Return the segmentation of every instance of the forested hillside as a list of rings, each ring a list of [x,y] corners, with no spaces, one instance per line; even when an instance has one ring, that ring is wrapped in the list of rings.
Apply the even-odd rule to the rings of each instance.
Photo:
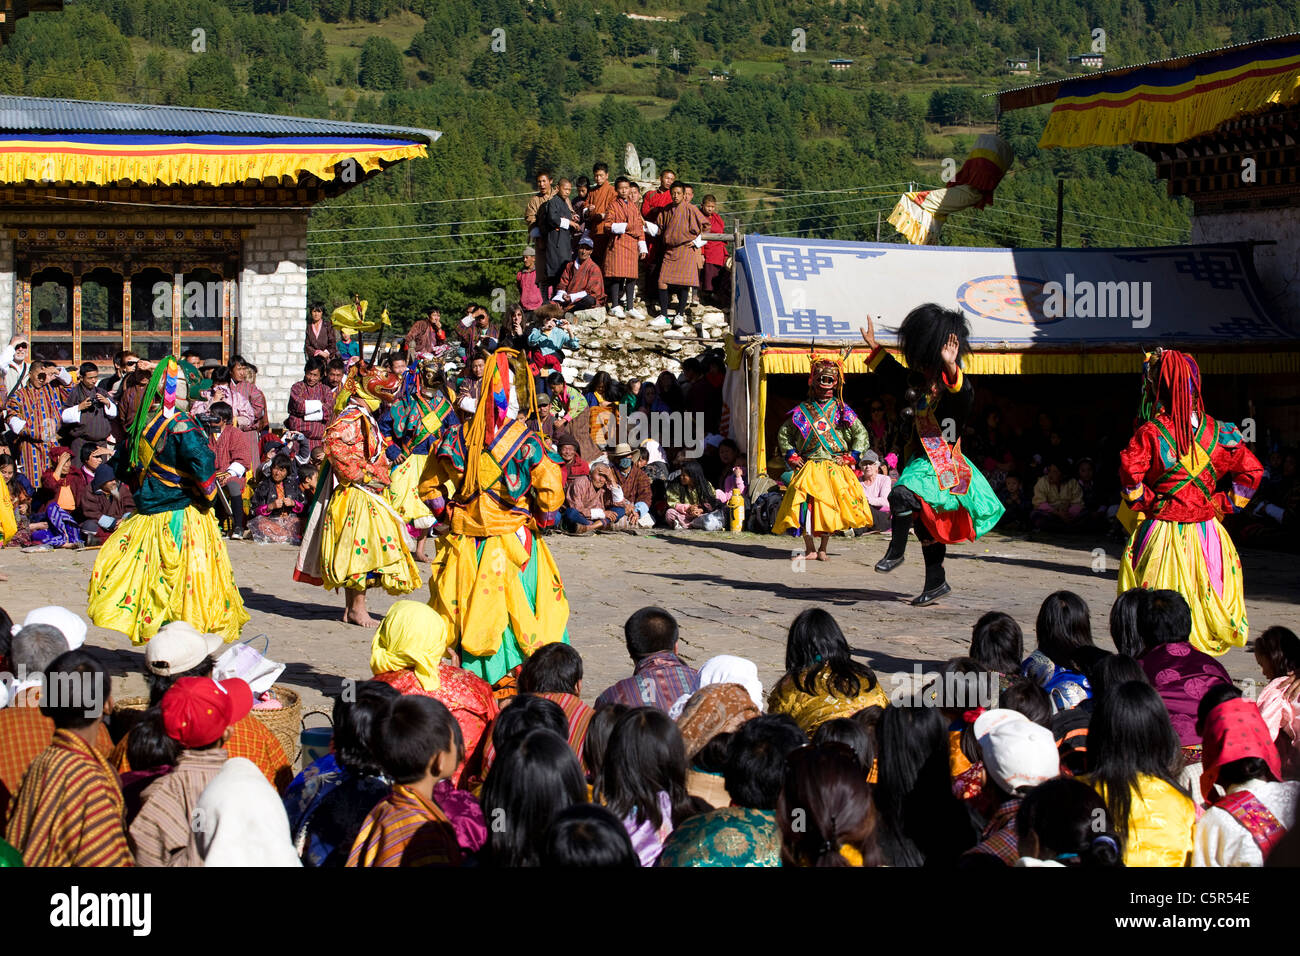
[[[723,217],[752,231],[870,239],[907,183],[938,185],[942,160],[961,160],[979,132],[999,128],[1016,149],[1016,164],[989,209],[952,218],[943,240],[960,245],[1044,245],[1054,241],[1056,179],[1065,177],[1065,244],[1136,245],[1184,241],[1189,233],[1187,205],[1169,200],[1148,159],[1126,149],[1043,152],[1035,147],[1047,109],[1009,114],[995,128],[993,91],[1070,73],[1068,56],[1093,50],[1095,29],[1105,30],[1105,65],[1121,65],[1300,29],[1300,0],[1097,0],[817,0],[680,0],[676,3],[491,0],[69,0],[63,13],[30,15],[0,53],[0,92],[243,109],[435,128],[444,133],[426,161],[408,162],[312,214],[311,297],[336,300],[353,290],[407,318],[431,300],[451,309],[511,282],[525,238],[519,216],[533,170],[547,167],[576,176],[600,158],[619,171],[627,141],[644,157],[719,196]],[[1006,59],[1041,57],[1042,74],[1010,75]],[[832,58],[853,59],[851,69],[832,71]],[[886,222],[880,237],[897,239]]]

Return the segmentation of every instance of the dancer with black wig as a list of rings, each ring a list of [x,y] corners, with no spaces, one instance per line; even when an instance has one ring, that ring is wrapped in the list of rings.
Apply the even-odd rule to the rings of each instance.
[[[873,320],[869,315],[861,335],[871,350],[867,363],[872,372],[882,376],[885,389],[901,396],[900,415],[915,424],[904,450],[905,465],[889,496],[892,538],[887,552],[874,567],[877,572],[890,572],[903,563],[909,534],[914,527],[921,544],[926,573],[922,592],[910,603],[924,607],[951,591],[943,568],[947,545],[973,541],[994,527],[1005,510],[979,469],[973,468],[962,453],[959,438],[951,445],[947,436],[960,436],[973,405],[973,386],[959,365],[960,356],[969,353],[969,327],[964,314],[929,302],[911,311],[901,322],[897,333],[906,368],[876,340]]]

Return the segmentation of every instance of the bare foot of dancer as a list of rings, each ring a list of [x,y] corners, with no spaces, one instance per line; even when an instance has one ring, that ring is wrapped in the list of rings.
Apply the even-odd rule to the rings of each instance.
[[[372,628],[378,626],[378,622],[369,615],[366,608],[365,591],[345,588],[345,611],[341,620],[345,623]]]

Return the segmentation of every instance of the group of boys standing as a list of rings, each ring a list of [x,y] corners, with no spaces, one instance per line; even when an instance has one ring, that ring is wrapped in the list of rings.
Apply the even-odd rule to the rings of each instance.
[[[644,317],[634,309],[635,290],[654,288],[656,296],[645,295],[646,302],[657,305],[662,325],[671,324],[669,316],[686,312],[698,294],[718,298],[724,295],[722,279],[727,255],[725,242],[704,239],[705,234],[721,233],[725,226],[713,196],[704,196],[703,209],[694,205],[692,187],[677,181],[673,170],[663,170],[657,187],[642,197],[639,185],[620,175],[611,184],[606,163],[595,163],[591,185],[580,177],[576,198],[571,199],[572,183],[565,177],[556,183],[548,170],[537,174],[537,192],[525,207],[525,220],[538,257],[538,285],[544,298],[561,303],[568,311],[606,306],[614,317]]]

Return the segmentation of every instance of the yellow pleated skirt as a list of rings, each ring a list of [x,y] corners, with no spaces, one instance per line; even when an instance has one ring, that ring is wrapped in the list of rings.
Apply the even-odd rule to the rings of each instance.
[[[806,461],[792,479],[773,524],[773,533],[779,534],[794,530],[802,534],[824,535],[851,528],[855,529],[872,526],[872,516],[862,485],[848,466],[826,459]]]
[[[1191,644],[1201,651],[1216,656],[1246,644],[1248,633],[1242,570],[1239,557],[1228,533],[1216,519],[1195,524],[1150,519],[1138,522],[1121,559],[1118,576],[1118,594],[1135,587],[1176,590],[1188,601],[1192,618]]]
[[[127,634],[136,645],[146,643],[166,623],[183,619],[201,632],[221,634],[226,641],[235,641],[249,617],[236,585],[228,555],[214,512],[188,508],[151,515],[133,514],[120,523],[98,553],[89,584],[88,616],[95,625]]]
[[[448,534],[439,541],[430,586],[430,604],[447,622],[465,654],[477,657],[492,657],[501,649],[503,638],[512,637],[523,660],[543,645],[565,639],[570,609],[558,569],[550,550],[543,539],[533,534],[531,553],[515,533],[479,539],[461,534]]]
[[[339,485],[334,491],[326,508],[321,533],[321,576],[324,586],[331,589],[345,587],[360,590],[381,585],[388,593],[397,595],[409,593],[422,585],[421,577],[410,551],[410,543],[403,519],[389,503],[373,493],[354,485]]]
[[[387,497],[403,520],[409,524],[422,517],[432,517],[431,512],[421,499],[418,490],[421,475],[428,457],[427,455],[411,455],[391,470]]]
[[[7,483],[0,478],[0,545],[16,535],[16,520],[11,499],[8,490]]]

